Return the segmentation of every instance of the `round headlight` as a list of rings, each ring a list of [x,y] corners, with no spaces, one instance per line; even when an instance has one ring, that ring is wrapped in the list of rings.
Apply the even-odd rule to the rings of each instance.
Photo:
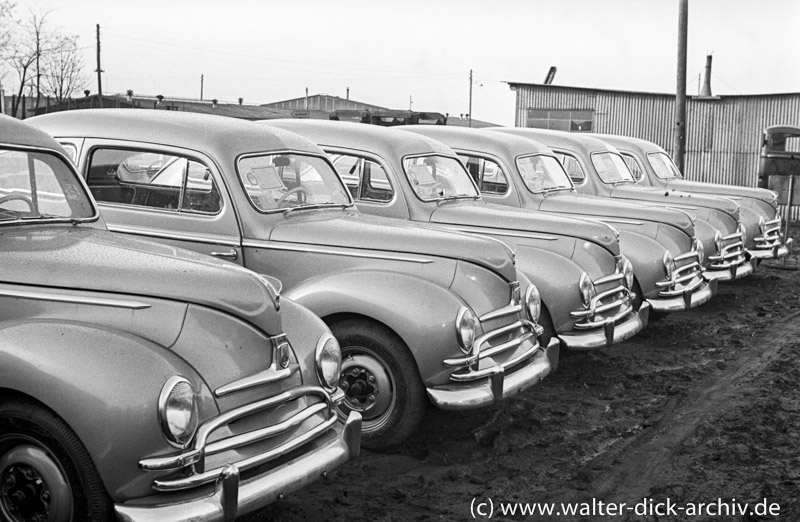
[[[579,285],[582,299],[583,303],[587,308],[591,306],[592,299],[596,294],[596,290],[593,283],[591,279],[586,272],[582,272],[579,281]]]
[[[722,254],[723,252],[724,246],[724,242],[723,237],[719,230],[717,230],[714,239],[718,254]]]
[[[671,255],[669,251],[665,251],[662,258],[662,262],[664,266],[665,272],[667,279],[672,279],[674,273],[676,268],[676,265],[672,255]]]
[[[478,326],[478,320],[473,312],[469,308],[462,306],[459,310],[456,320],[457,337],[461,350],[467,354],[471,353],[473,344],[477,336]]]
[[[705,255],[703,243],[698,239],[695,236],[692,241],[692,246],[693,250],[697,253],[698,257],[698,261],[701,266],[705,259]]]
[[[529,320],[536,323],[538,321],[541,311],[541,298],[537,287],[532,283],[527,286],[525,297],[525,306]]]
[[[159,417],[162,430],[168,441],[174,446],[183,448],[193,439],[198,423],[198,413],[195,393],[191,384],[186,378],[179,376],[171,376],[163,387],[159,399]]]
[[[620,273],[624,276],[624,280],[627,288],[632,290],[634,282],[634,272],[632,263],[628,259],[623,256],[621,256],[617,264],[617,268]]]
[[[330,334],[324,334],[317,343],[315,356],[317,372],[320,381],[323,387],[329,391],[333,391],[338,387],[341,368],[341,363],[342,359],[340,346],[337,340]]]

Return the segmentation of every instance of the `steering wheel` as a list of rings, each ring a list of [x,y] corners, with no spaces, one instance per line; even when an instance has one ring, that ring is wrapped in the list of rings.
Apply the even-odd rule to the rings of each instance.
[[[28,206],[30,211],[33,211],[34,207],[32,199],[28,196],[21,194],[12,194],[4,196],[0,196],[0,205],[8,201],[13,201],[17,200],[20,201],[24,201]]]
[[[299,186],[289,190],[285,193],[276,201],[276,205],[278,206],[285,201],[288,196],[292,194],[300,193],[302,192],[305,196],[306,192],[305,187]],[[299,202],[299,197],[298,200]]]

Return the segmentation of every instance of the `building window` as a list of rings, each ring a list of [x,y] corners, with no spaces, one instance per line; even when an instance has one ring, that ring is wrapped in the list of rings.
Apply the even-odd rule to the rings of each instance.
[[[535,109],[528,109],[527,120],[527,127],[559,130],[573,132],[591,132],[593,128],[593,110]]]

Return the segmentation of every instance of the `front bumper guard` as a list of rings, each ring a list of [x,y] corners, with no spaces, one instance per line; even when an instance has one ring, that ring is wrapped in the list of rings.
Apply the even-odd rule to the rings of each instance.
[[[633,313],[625,320],[617,324],[610,319],[599,329],[588,331],[577,331],[558,334],[564,348],[576,351],[585,351],[609,346],[626,340],[645,328],[648,322],[651,305],[645,300],[637,312]]]
[[[788,238],[784,244],[778,244],[766,249],[748,249],[747,252],[751,258],[760,259],[780,259],[788,256],[791,251],[791,246],[793,242],[793,238]]]
[[[241,480],[239,470],[234,464],[228,464],[221,469],[211,492],[203,496],[187,498],[185,493],[165,493],[114,505],[118,521],[125,522],[159,522],[167,520],[172,522],[209,521],[231,522],[239,515],[260,509],[285,496],[304,487],[350,460],[355,459],[359,455],[361,435],[361,414],[352,411],[344,424],[338,424],[311,445],[314,449],[266,473],[257,475],[249,479]]]
[[[488,406],[531,387],[555,370],[558,364],[560,344],[558,338],[552,338],[545,350],[541,349],[535,341],[527,341],[534,349],[525,351],[521,356],[502,365],[491,368],[491,372],[481,380],[468,381],[461,383],[449,383],[445,385],[427,388],[428,397],[435,406],[444,410],[463,410]],[[507,370],[519,364],[525,365],[506,375]]]
[[[703,272],[703,277],[708,281],[715,280],[723,282],[737,280],[751,275],[755,269],[756,259],[752,259],[738,265],[733,265],[727,268],[718,270],[710,269]]]
[[[668,313],[688,310],[694,308],[703,304],[710,300],[717,292],[717,286],[718,282],[715,278],[708,281],[704,281],[696,288],[687,288],[680,296],[666,297],[658,297],[647,300],[651,307],[651,312]]]

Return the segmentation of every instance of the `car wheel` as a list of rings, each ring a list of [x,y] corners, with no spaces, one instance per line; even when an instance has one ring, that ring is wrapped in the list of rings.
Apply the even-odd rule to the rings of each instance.
[[[88,453],[72,430],[53,412],[33,402],[13,399],[0,401],[0,519],[12,522],[35,522],[44,521],[63,522],[85,520],[98,522],[113,519],[110,500]]]
[[[339,404],[339,414],[345,418],[351,410],[362,414],[362,446],[371,449],[384,449],[397,445],[414,433],[421,422],[427,405],[425,390],[416,363],[405,344],[391,330],[380,324],[361,320],[347,320],[331,325],[331,330],[339,342],[342,352],[342,366],[340,386],[345,391],[345,400]]]

